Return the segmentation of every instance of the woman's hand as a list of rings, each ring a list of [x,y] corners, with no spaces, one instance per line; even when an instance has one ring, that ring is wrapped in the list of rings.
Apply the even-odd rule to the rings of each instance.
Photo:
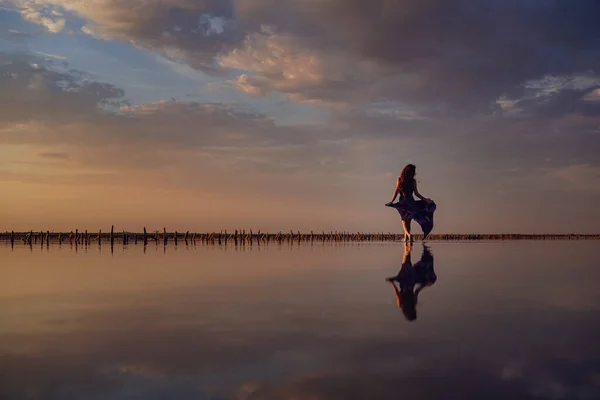
[[[393,204],[393,201],[391,201],[387,203],[384,205],[389,206]]]
[[[426,197],[425,201],[430,204],[434,202],[430,199],[428,198],[427,198]]]

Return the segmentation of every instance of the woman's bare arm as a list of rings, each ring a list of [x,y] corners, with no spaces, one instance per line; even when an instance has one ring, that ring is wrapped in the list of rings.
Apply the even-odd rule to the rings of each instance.
[[[394,202],[400,191],[400,179],[398,179],[396,186],[396,188],[394,192],[392,200],[388,203],[386,204],[390,204]]]
[[[424,201],[431,202],[431,200],[427,198],[426,198],[419,193],[417,186],[417,182],[415,179],[414,184],[414,192],[415,196]]]

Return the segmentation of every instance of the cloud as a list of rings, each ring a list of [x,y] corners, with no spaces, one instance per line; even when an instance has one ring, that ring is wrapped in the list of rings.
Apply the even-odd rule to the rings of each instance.
[[[68,58],[60,55],[47,53],[41,52],[38,51],[37,54],[55,59],[61,60],[65,60]]]
[[[52,152],[45,152],[39,154],[40,157],[45,158],[60,160],[65,160],[69,159],[69,155],[64,153]]]
[[[554,169],[549,172],[549,176],[566,185],[569,189],[581,192],[588,192],[600,194],[600,166],[596,165],[582,164],[577,165],[570,165],[563,167]]]
[[[529,117],[554,119],[565,115],[572,114],[588,116],[600,116],[600,104],[595,99],[595,93],[598,89],[600,82],[600,78],[588,81],[584,89],[580,89],[563,85],[559,85],[552,87],[545,86],[540,89],[532,91],[520,99],[507,104],[505,111],[513,111],[512,116],[519,118]]]
[[[2,29],[0,29],[0,37],[15,41],[20,40],[28,39],[32,38],[36,36],[35,34],[30,32],[22,31],[11,29],[6,30]]]
[[[295,37],[271,33],[267,30],[260,33],[255,33],[247,37],[242,47],[233,50],[229,53],[221,55],[218,59],[221,66],[228,68],[253,71],[251,75],[244,73],[231,82],[241,90],[252,95],[264,96],[276,91],[286,94],[291,98],[303,102],[346,102],[359,95],[365,95],[358,90],[382,70],[370,63],[349,59],[342,54],[333,54],[327,57],[318,51],[303,48],[303,44]],[[348,69],[348,64],[352,64],[352,70]],[[354,98],[354,102],[358,102],[359,98]]]
[[[243,71],[233,82],[235,86],[252,95],[264,95],[276,90],[289,95],[292,99],[323,104],[398,101],[414,107],[428,107],[442,114],[492,113],[498,108],[497,101],[505,97],[509,100],[519,99],[527,83],[547,77],[567,77],[596,71],[600,65],[600,53],[597,49],[599,5],[594,0],[582,0],[576,8],[563,2],[535,2],[482,0],[474,3],[466,0],[453,1],[325,0],[320,2],[293,0],[234,0],[178,0],[133,2],[121,0],[99,0],[91,3],[80,0],[22,0],[18,3],[24,16],[55,31],[61,27],[63,18],[44,10],[65,10],[87,19],[84,31],[111,39],[126,40],[202,70],[212,72],[230,68]]]
[[[232,26],[232,6],[229,1],[213,0],[152,0],[148,1],[110,0],[97,0],[92,2],[81,0],[18,0],[13,2],[18,6],[25,19],[45,26],[52,32],[57,32],[65,28],[65,18],[48,15],[48,10],[63,10],[86,19],[88,22],[81,28],[83,33],[98,36],[104,39],[123,40],[165,55],[175,52],[179,54],[178,61],[184,62],[198,69],[215,72],[214,57],[217,53],[238,40],[238,34]]]
[[[123,91],[109,84],[90,80],[82,73],[75,71],[64,71],[63,65],[57,65],[50,60],[23,54],[0,53],[0,85],[3,89],[0,93],[0,127],[24,121],[43,120],[49,118],[55,121],[71,122],[75,120],[99,113],[99,106],[108,106],[118,102],[124,94]]]
[[[441,157],[444,162],[455,162],[480,168],[485,165],[494,166],[500,161],[525,168],[544,166],[564,167],[576,163],[594,165],[599,144],[595,131],[600,122],[593,113],[572,114],[546,121],[525,119],[512,121],[492,116],[452,121],[421,116],[426,113],[395,102],[376,104],[366,109],[355,108],[337,111],[327,125],[279,126],[270,118],[245,106],[231,104],[165,101],[134,105],[126,103],[123,90],[111,85],[94,81],[84,74],[35,56],[0,54],[3,89],[0,98],[3,131],[0,135],[4,144],[28,144],[48,147],[80,143],[79,150],[71,159],[90,162],[103,157],[94,157],[86,149],[105,150],[119,156],[122,163],[147,167],[173,163],[176,151],[195,152],[205,161],[209,160],[220,168],[245,168],[265,171],[310,174],[318,172],[356,174],[375,174],[384,172],[373,163],[368,167],[360,162],[343,164],[351,159],[367,160],[359,155],[371,150],[374,157],[395,159],[399,157],[410,157],[410,152]],[[125,148],[135,149],[136,158],[127,157]],[[576,98],[588,96],[591,90],[578,91]],[[571,154],[579,154],[579,160],[575,163]],[[587,143],[584,149],[579,148],[583,140]],[[545,161],[548,157],[553,161],[548,166]]]
[[[591,101],[600,101],[600,88],[598,88],[588,93],[584,98],[584,100]]]
[[[263,25],[273,26],[271,38],[292,37],[285,49],[291,53],[309,49],[317,61],[334,68],[338,75],[352,77],[343,79],[339,87],[343,89],[356,84],[353,74],[358,63],[369,61],[386,73],[379,72],[374,79],[368,79],[368,73],[356,73],[363,81],[359,85],[365,98],[405,101],[412,105],[443,106],[451,111],[472,112],[490,112],[498,98],[504,95],[512,96],[529,81],[548,76],[567,76],[598,69],[600,58],[596,45],[599,32],[594,16],[598,15],[600,7],[594,1],[585,1],[575,8],[560,2],[541,2],[534,5],[517,1],[457,1],[453,2],[404,0],[400,1],[328,0],[318,3],[289,0],[281,2],[238,0],[237,19],[255,29]],[[247,41],[243,48],[253,50],[259,59],[246,61],[249,70],[259,72],[253,79],[263,87],[277,88],[282,80],[265,73],[260,60],[269,61],[269,54]],[[296,89],[309,98],[333,99],[340,92],[337,88],[312,96],[309,86]]]
[[[165,101],[133,105],[126,102],[122,90],[109,84],[98,82],[80,72],[57,66],[52,61],[29,55],[0,53],[0,84],[3,89],[0,93],[0,138],[4,144],[26,144],[50,146],[71,145],[79,143],[81,148],[90,147],[132,146],[150,151],[151,147],[160,144],[160,151],[184,151],[210,149],[213,158],[227,151],[238,154],[245,152],[267,150],[272,153],[300,146],[315,145],[318,138],[324,131],[313,128],[279,127],[271,118],[241,106],[213,103]]]
[[[328,196],[320,189],[324,182],[311,182],[308,177],[325,174],[320,169],[320,160],[331,155],[329,151],[318,147],[318,138],[328,134],[326,130],[308,127],[278,127],[271,118],[243,107],[217,103],[201,103],[168,101],[131,105],[123,103],[121,89],[80,77],[79,73],[60,68],[54,68],[52,63],[33,56],[5,54],[2,75],[0,143],[4,149],[26,147],[21,160],[44,164],[48,168],[41,169],[10,161],[3,169],[2,180],[6,182],[36,184],[118,186],[126,183],[152,187],[158,176],[166,178],[160,187],[171,190],[180,189],[193,193],[218,190],[227,193],[245,190],[252,192],[246,198],[268,196],[272,199],[287,198],[312,192],[315,197]],[[252,178],[238,182],[240,174],[251,174]],[[285,183],[289,187],[281,192],[273,189]],[[329,168],[328,173],[334,173],[341,167]],[[48,163],[59,159],[60,163]]]
[[[257,204],[263,202],[298,203],[303,203],[312,219],[319,213],[346,224],[342,211],[356,216],[351,223],[358,228],[362,225],[380,227],[372,207],[374,192],[388,198],[388,185],[393,185],[395,175],[404,163],[415,162],[425,180],[422,190],[442,203],[473,205],[463,199],[476,194],[498,203],[497,192],[528,197],[531,205],[518,208],[522,216],[536,210],[535,202],[552,192],[554,201],[544,206],[551,211],[572,187],[563,178],[553,180],[550,172],[576,165],[598,166],[600,117],[594,111],[597,87],[593,76],[535,82],[514,100],[515,114],[507,118],[503,113],[465,118],[444,118],[434,107],[392,100],[368,104],[359,98],[368,79],[338,73],[335,62],[322,62],[318,47],[308,50],[301,45],[304,39],[264,29],[248,42],[252,46],[222,55],[233,69],[250,63],[255,73],[247,72],[245,83],[260,96],[267,93],[275,83],[279,91],[299,101],[327,104],[335,110],[324,123],[283,126],[248,103],[158,101],[144,104],[130,104],[121,88],[97,80],[83,72],[71,70],[64,60],[21,54],[0,53],[0,143],[5,149],[28,148],[21,160],[46,165],[37,169],[11,161],[2,167],[2,180],[13,185],[85,185],[99,187],[135,185],[153,188],[157,179],[165,190],[182,190],[189,196],[200,196],[203,191],[224,193],[233,198],[242,189]],[[277,226],[295,218],[283,209],[270,213]],[[380,66],[369,61],[361,71],[381,71]],[[39,154],[69,154],[65,159],[43,157]],[[586,192],[587,205],[593,203],[596,193]],[[355,80],[351,90],[343,87],[346,79]],[[464,229],[482,230],[474,221]],[[216,24],[211,35],[219,35],[221,25]],[[589,229],[583,222],[568,222]],[[380,72],[370,72],[374,82]],[[230,210],[221,204],[214,209]],[[340,198],[352,199],[340,205]],[[397,226],[389,219],[390,230]],[[555,221],[569,218],[561,215]]]
[[[57,12],[53,12],[41,1],[32,1],[30,2],[24,2],[20,8],[20,12],[25,20],[34,23],[44,26],[49,31],[53,33],[57,33],[63,30],[66,25],[66,21],[62,14]]]

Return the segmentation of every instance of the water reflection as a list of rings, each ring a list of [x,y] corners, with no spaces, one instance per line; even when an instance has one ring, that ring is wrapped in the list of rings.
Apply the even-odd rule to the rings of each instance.
[[[417,319],[417,313],[416,309],[419,295],[424,288],[431,286],[438,280],[434,270],[434,258],[429,247],[423,244],[423,252],[420,261],[413,265],[411,258],[412,245],[406,245],[404,251],[401,268],[396,276],[387,278],[386,281],[390,282],[394,290],[396,297],[398,306],[402,311],[408,321],[413,321]]]
[[[81,243],[77,254],[68,241],[46,253],[35,244],[32,254],[20,243],[13,252],[0,247],[0,399],[145,399],[256,400],[306,399],[349,400],[405,398],[410,399],[600,399],[600,286],[600,250],[596,243],[486,243],[470,244],[438,243],[431,246],[439,262],[435,271],[432,251],[427,247],[400,249],[396,244],[340,245],[300,245],[243,246],[191,245],[188,252],[169,245],[165,254],[162,242],[148,245],[146,256],[138,246],[116,244],[114,258],[105,240],[101,253]],[[418,324],[406,324],[393,302],[388,285],[393,283],[399,306],[410,321],[420,312]],[[437,274],[444,283],[420,296],[423,289],[435,283]],[[400,269],[387,283],[382,280]]]

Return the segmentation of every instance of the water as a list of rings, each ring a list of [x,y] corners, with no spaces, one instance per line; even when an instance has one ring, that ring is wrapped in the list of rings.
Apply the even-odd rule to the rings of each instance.
[[[411,260],[418,273],[412,275],[407,264],[402,280],[426,278],[415,307],[409,286],[404,292],[400,309],[392,282],[385,281],[399,272],[404,254],[402,243],[334,245],[320,244],[238,247],[149,247],[144,254],[141,246],[111,249],[58,247],[0,246],[0,399],[345,399],[600,399],[600,244],[594,241],[558,242],[429,243],[434,262],[419,262],[424,250],[419,242],[413,246]]]

